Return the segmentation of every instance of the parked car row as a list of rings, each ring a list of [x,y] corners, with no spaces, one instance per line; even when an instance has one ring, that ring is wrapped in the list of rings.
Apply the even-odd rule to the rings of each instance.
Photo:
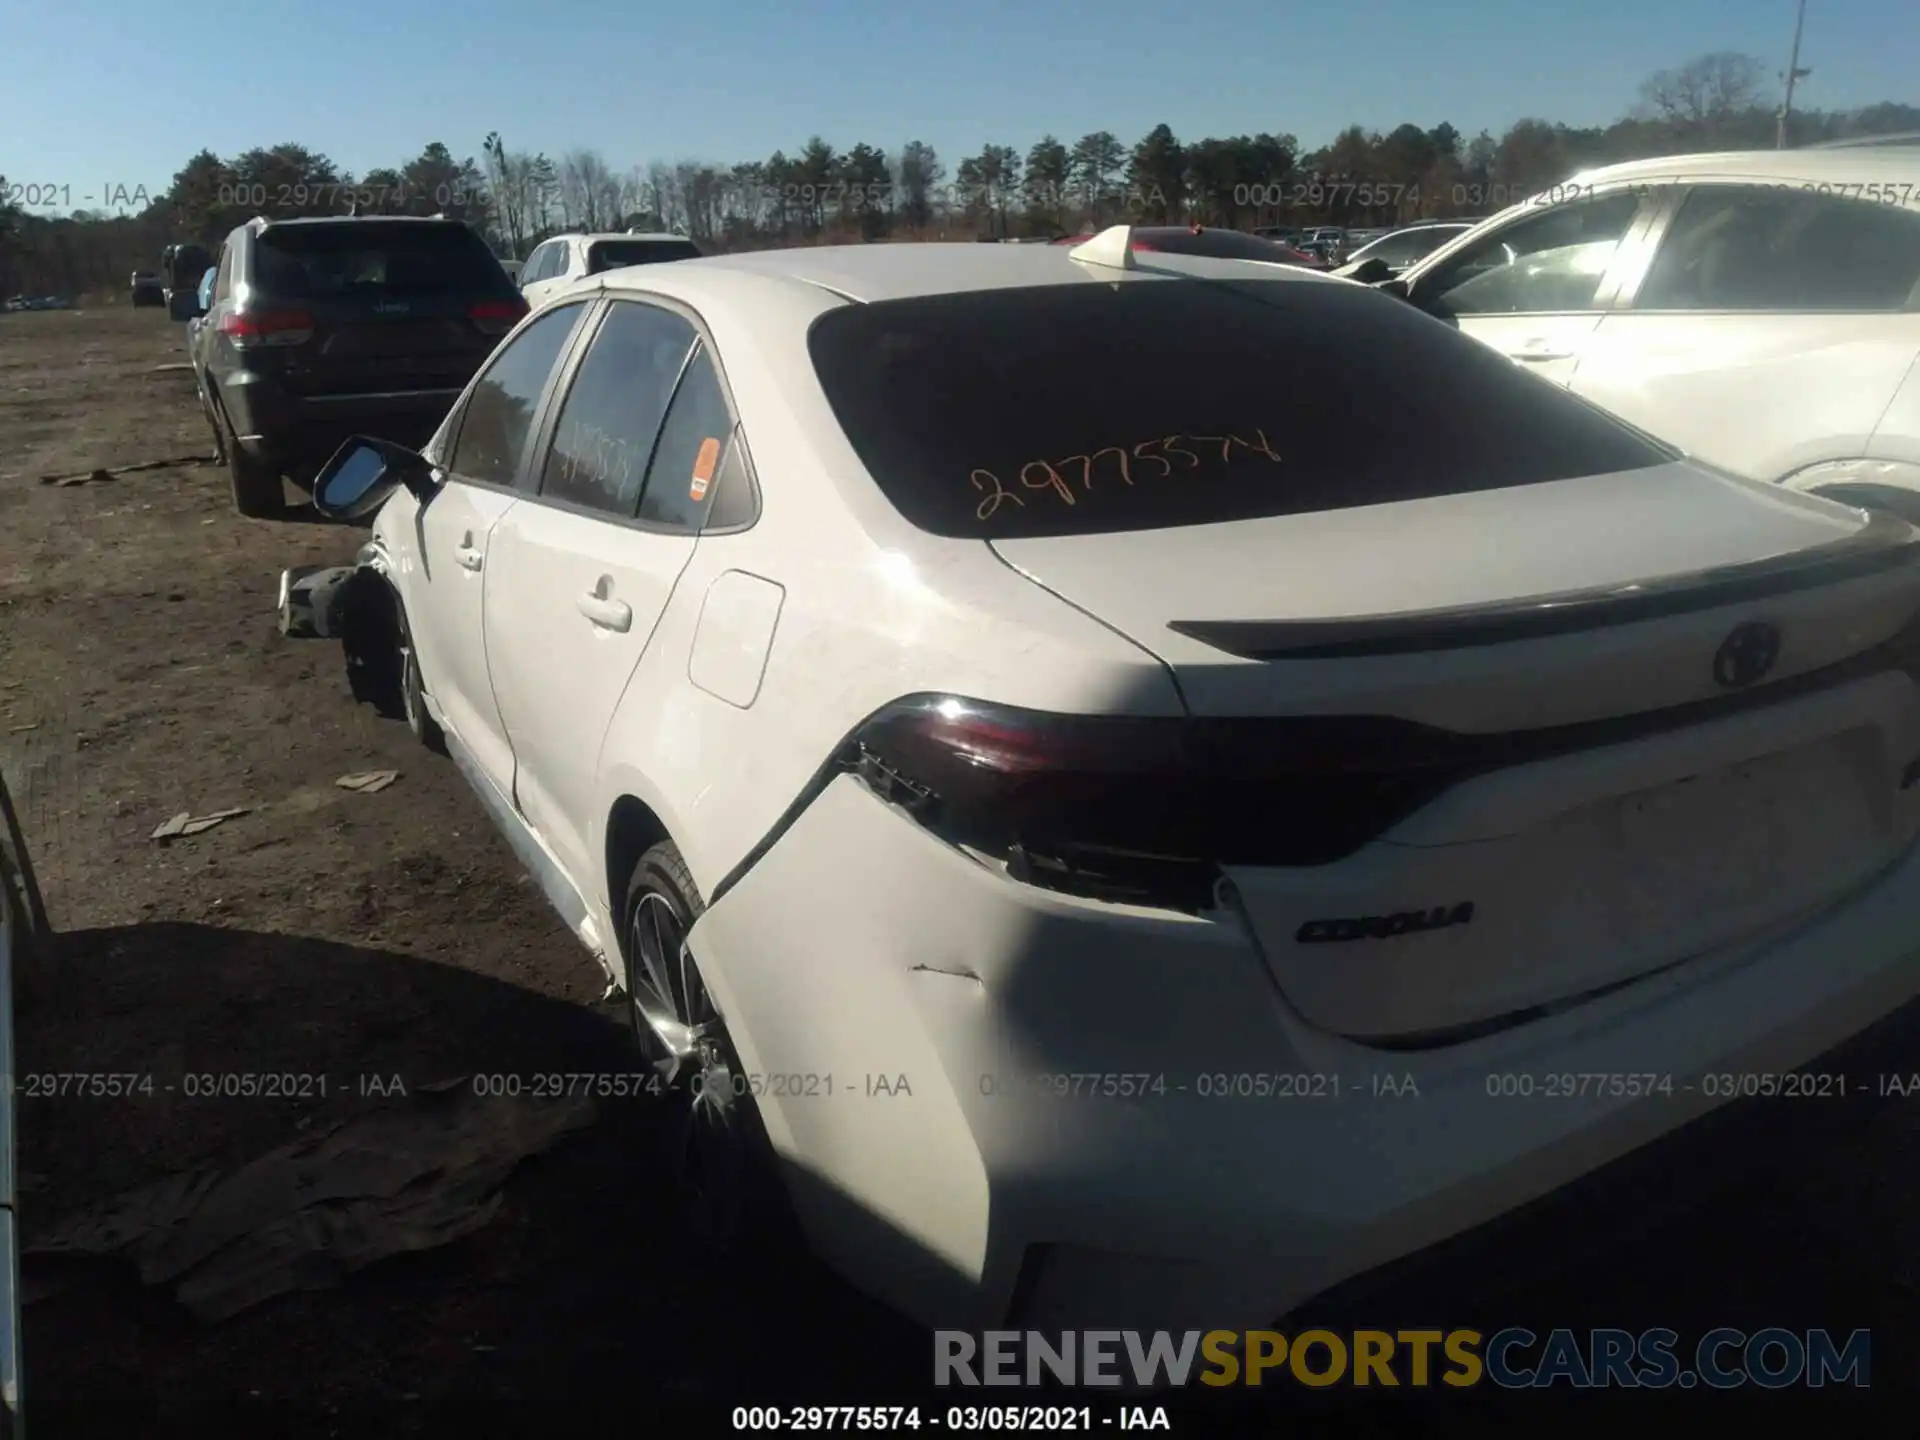
[[[1732,429],[1795,432],[1844,468],[1920,434],[1905,209],[1847,210],[1853,240],[1824,222],[1819,190],[1781,190],[1752,158],[1666,161],[1494,219],[1378,290],[1301,267],[1187,253],[1123,225],[1068,246],[846,245],[615,269],[548,290],[495,348],[423,445],[372,435],[345,443],[315,478],[321,513],[372,524],[351,579],[330,592],[355,685],[449,754],[576,935],[618,984],[686,1126],[678,1173],[689,1233],[746,1245],[791,1223],[861,1287],[930,1324],[1174,1328],[1261,1323],[1348,1277],[1511,1210],[1712,1108],[1699,1074],[1793,1070],[1920,992],[1920,531],[1895,517],[1736,475],[1541,379],[1535,334],[1581,354],[1657,280],[1710,302],[1718,352],[1671,331],[1639,364],[1685,394],[1714,363],[1757,386]],[[1796,343],[1839,374],[1772,384],[1795,363],[1765,303],[1813,244],[1853,262]],[[1639,1076],[1522,1113],[1487,1084],[1499,1074]],[[1895,358],[1863,421],[1832,410]],[[1761,205],[1763,246],[1730,258],[1747,204]],[[308,330],[248,313],[248,338]]]

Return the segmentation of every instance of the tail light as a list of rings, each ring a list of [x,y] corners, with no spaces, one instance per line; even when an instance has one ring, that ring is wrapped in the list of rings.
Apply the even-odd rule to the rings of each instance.
[[[472,306],[468,312],[470,321],[484,333],[496,336],[507,334],[528,312],[530,306],[522,296],[509,299],[482,301]]]
[[[223,316],[218,325],[218,332],[238,348],[298,346],[307,343],[312,337],[314,325],[313,317],[304,311],[263,311],[250,313],[236,312]]]
[[[869,786],[945,838],[1003,859],[1016,879],[1076,893],[1198,910],[1209,905],[1220,865],[1319,865],[1345,857],[1463,776],[1462,758],[1440,731],[1387,717],[1208,719],[1061,715],[995,706],[949,696],[920,696],[877,713],[855,736],[850,761]]]

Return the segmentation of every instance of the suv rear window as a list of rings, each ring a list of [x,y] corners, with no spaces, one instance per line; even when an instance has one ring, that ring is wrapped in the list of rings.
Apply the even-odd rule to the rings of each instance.
[[[820,383],[849,441],[888,500],[916,527],[946,537],[1002,539],[1186,526],[1404,501],[1643,468],[1675,460],[1676,453],[1401,301],[1349,284],[1252,278],[1227,281],[1137,280],[963,293],[844,306],[815,321],[808,342]]]
[[[515,290],[484,241],[463,223],[384,223],[353,220],[335,224],[306,224],[264,229],[257,238],[256,279],[267,294],[280,299],[318,299],[333,296],[511,295]]]
[[[699,249],[691,241],[661,240],[618,240],[596,242],[589,247],[587,274],[597,274],[614,268],[700,257]]]

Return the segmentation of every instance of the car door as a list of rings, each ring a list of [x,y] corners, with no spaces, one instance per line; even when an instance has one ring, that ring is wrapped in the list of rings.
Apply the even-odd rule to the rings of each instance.
[[[584,301],[558,307],[533,319],[503,344],[476,378],[448,427],[449,442],[439,460],[440,489],[415,513],[415,551],[402,581],[408,623],[421,673],[443,724],[505,796],[511,793],[513,763],[487,665],[483,624],[489,540],[498,521],[525,494],[533,424],[588,304]]]
[[[1651,222],[1658,207],[1645,189],[1631,186],[1525,212],[1410,276],[1410,294],[1419,305],[1555,383],[1568,385],[1635,250],[1634,242]]]
[[[1574,384],[1575,391],[1710,463],[1769,482],[1819,460],[1860,457],[1920,351],[1920,211],[1796,186],[1732,182],[1698,185],[1676,197],[1643,279],[1621,286],[1617,308],[1603,318]]]
[[[595,874],[589,842],[599,750],[617,705],[695,547],[698,525],[688,520],[689,488],[705,491],[690,469],[676,479],[650,467],[658,445],[662,465],[672,449],[661,429],[696,345],[697,330],[688,316],[647,300],[611,298],[543,438],[539,495],[505,515],[493,537],[486,618],[486,648],[515,765],[514,799],[530,825],[576,884]]]

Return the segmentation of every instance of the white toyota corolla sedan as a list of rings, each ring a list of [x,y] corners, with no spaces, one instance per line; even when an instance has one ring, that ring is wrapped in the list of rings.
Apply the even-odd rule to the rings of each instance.
[[[547,303],[506,338],[422,454],[353,441],[320,480],[322,508],[344,519],[378,510],[353,595],[349,654],[427,740],[443,740],[558,907],[624,988],[698,1139],[688,1173],[715,1232],[736,1235],[780,1192],[817,1250],[859,1285],[929,1323],[1233,1327],[1268,1320],[1335,1283],[1512,1209],[1817,1056],[1920,991],[1920,534],[1903,522],[1705,469],[1409,305],[1299,269],[1134,252],[1117,230],[1076,248],[904,244],[744,254],[605,273]]]

